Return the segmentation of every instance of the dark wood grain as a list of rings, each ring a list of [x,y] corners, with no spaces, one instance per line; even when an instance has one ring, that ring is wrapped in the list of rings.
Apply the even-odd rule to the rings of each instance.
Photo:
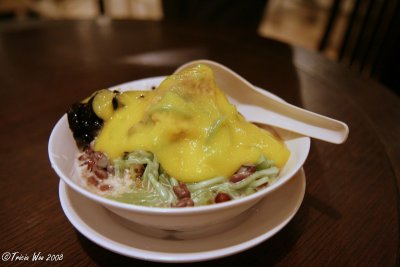
[[[195,265],[235,266],[249,264],[255,266],[399,266],[400,108],[400,99],[374,81],[364,79],[311,52],[233,29],[217,27],[205,29],[200,26],[145,22],[123,21],[100,22],[92,21],[46,21],[32,23],[0,25],[0,151],[1,155],[0,234],[0,253],[16,251],[30,255],[34,252],[64,254],[63,264],[68,266],[129,264],[133,266],[150,266],[158,264],[127,258],[101,248],[77,232],[63,214],[58,197],[58,178],[50,166],[47,154],[47,141],[53,126],[66,110],[68,105],[85,97],[95,90],[140,78],[169,74],[180,64],[192,59],[207,58],[223,63],[241,74],[256,85],[265,88],[290,102],[313,111],[345,121],[350,126],[350,137],[344,145],[335,145],[313,140],[309,157],[304,167],[307,179],[306,195],[300,210],[289,224],[275,236],[250,250],[228,257]],[[156,60],[137,56],[156,52]]]

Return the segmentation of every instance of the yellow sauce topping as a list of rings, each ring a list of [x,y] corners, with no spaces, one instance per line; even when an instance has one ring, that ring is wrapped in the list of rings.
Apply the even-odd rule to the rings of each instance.
[[[104,126],[95,141],[95,150],[106,152],[112,160],[122,155],[126,152],[141,150],[149,151],[154,153],[164,170],[173,177],[184,182],[196,182],[219,176],[229,177],[239,169],[242,164],[255,163],[263,156],[274,161],[276,166],[280,168],[286,163],[290,153],[282,141],[269,131],[262,129],[247,121],[238,113],[234,105],[230,104],[222,91],[217,87],[212,70],[204,65],[199,65],[168,77],[154,91],[131,91],[123,93],[117,96],[120,107],[114,111],[107,92],[100,91],[101,97],[96,96],[93,102],[95,113],[104,120]]]

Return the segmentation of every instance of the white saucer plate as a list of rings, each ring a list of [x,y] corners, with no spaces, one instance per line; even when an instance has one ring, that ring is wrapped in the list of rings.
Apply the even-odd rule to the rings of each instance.
[[[287,183],[268,195],[246,214],[247,218],[223,232],[193,239],[159,238],[150,236],[145,233],[136,232],[120,223],[116,216],[102,206],[70,189],[64,182],[60,181],[59,188],[59,195],[62,208],[67,217],[76,229],[90,240],[104,248],[119,254],[143,260],[161,262],[195,262],[209,260],[231,255],[248,249],[270,238],[280,230],[291,220],[298,210],[302,202],[305,192],[305,175],[302,168],[297,174],[290,179]],[[273,214],[273,216],[265,216],[265,214]]]

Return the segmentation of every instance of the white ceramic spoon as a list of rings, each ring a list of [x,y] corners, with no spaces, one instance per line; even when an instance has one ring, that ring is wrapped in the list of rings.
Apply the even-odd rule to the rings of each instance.
[[[258,123],[265,124],[294,132],[317,139],[337,144],[343,143],[347,138],[349,131],[348,126],[344,123],[306,110],[276,99],[271,97],[262,90],[257,88],[235,72],[220,64],[209,60],[196,60],[187,63],[179,67],[175,72],[176,73],[186,68],[200,64],[204,64],[210,67],[214,72],[217,84],[223,91],[236,100],[240,104],[236,104],[238,110],[247,120]]]

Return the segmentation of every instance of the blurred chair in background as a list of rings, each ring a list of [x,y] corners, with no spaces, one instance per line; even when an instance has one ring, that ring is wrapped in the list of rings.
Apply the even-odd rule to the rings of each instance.
[[[336,59],[353,69],[365,75],[375,79],[398,92],[400,91],[400,0],[250,0],[246,1],[242,0],[0,0],[0,19],[5,20],[16,18],[20,20],[31,18],[62,19],[94,19],[100,16],[115,19],[134,19],[175,21],[201,23],[215,26],[220,25],[231,27],[242,28],[258,33],[263,36],[302,46],[314,50],[318,47],[319,51],[330,58]],[[328,10],[328,19],[319,44],[318,40]],[[280,9],[274,9],[278,4]]]
[[[209,24],[231,26],[249,29],[257,31],[258,27],[263,16],[266,5],[268,0],[250,0],[246,1],[240,0],[162,0],[164,19],[168,21],[188,21]]]
[[[21,20],[27,18],[30,12],[32,12],[33,7],[31,1],[27,0],[0,0],[0,15],[7,18],[10,17],[14,17],[19,20]]]
[[[97,0],[0,0],[0,19],[6,20],[7,19],[15,19],[22,20],[34,18],[55,19],[91,19],[96,18],[99,14]]]
[[[342,62],[350,68],[379,81],[391,88],[398,93],[400,90],[400,59],[399,55],[400,43],[400,0],[355,0],[350,15],[342,40],[341,46],[338,52],[338,61]],[[319,45],[319,51],[323,51],[327,48],[327,44],[332,33],[332,29],[339,12],[343,0],[334,0],[325,30]]]
[[[151,20],[158,20],[162,19],[163,13],[162,15],[161,0],[96,0],[98,4],[101,14],[109,17],[115,19],[128,19]]]

